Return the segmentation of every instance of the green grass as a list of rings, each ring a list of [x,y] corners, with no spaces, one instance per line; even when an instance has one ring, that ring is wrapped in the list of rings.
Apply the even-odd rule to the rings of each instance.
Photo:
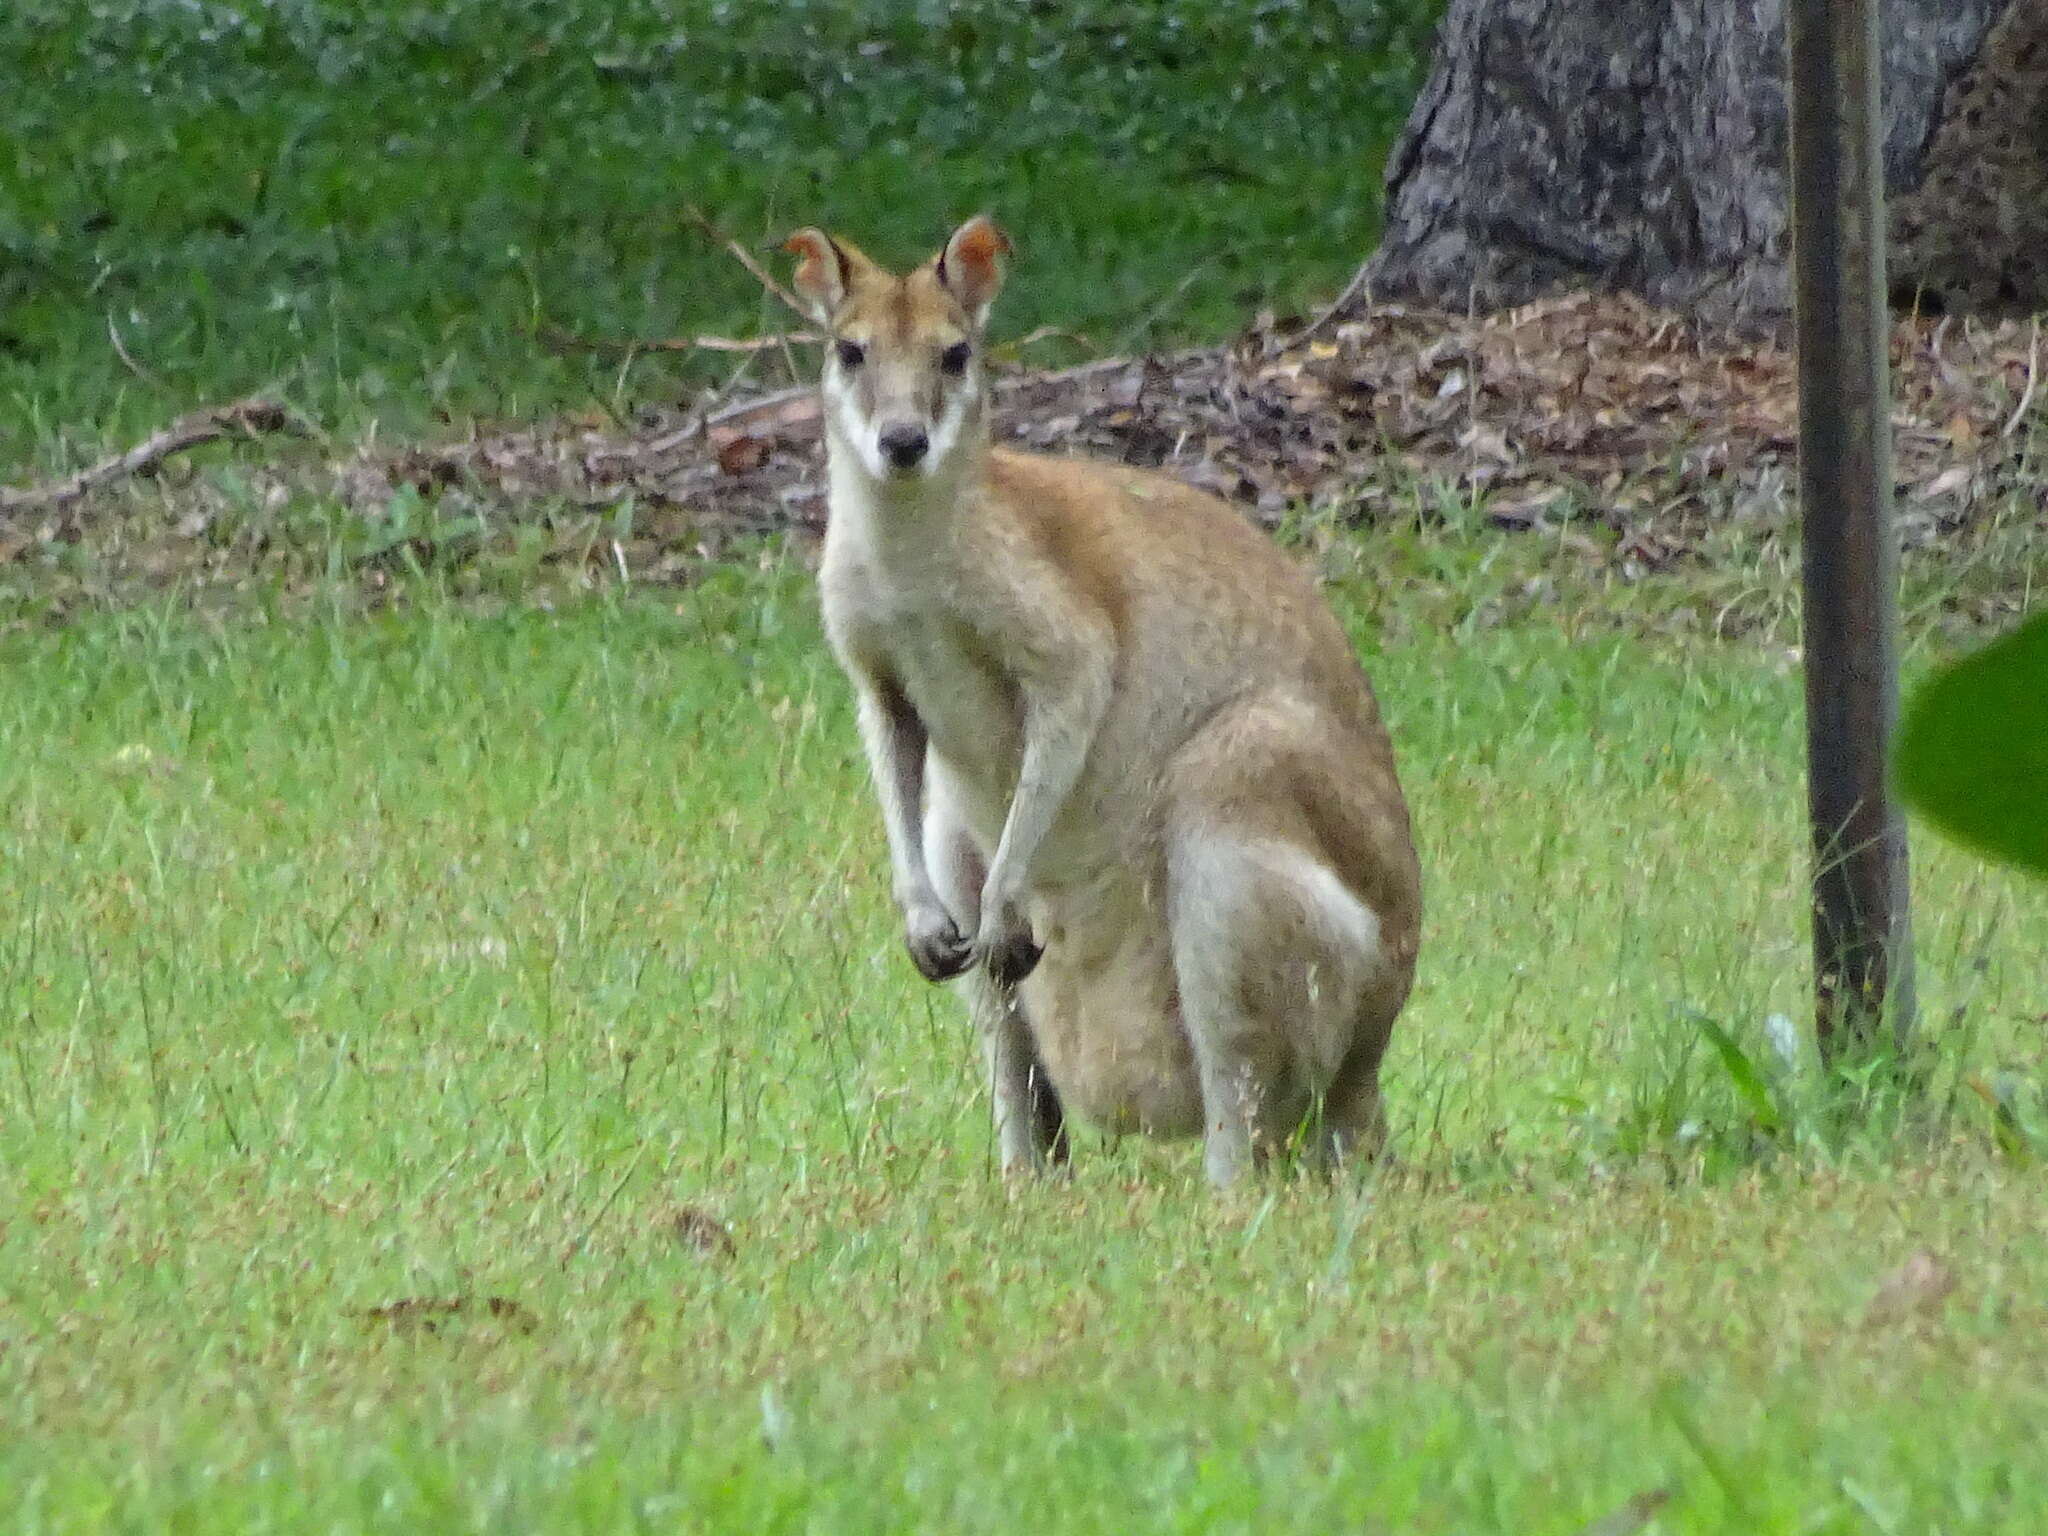
[[[337,431],[417,429],[445,416],[525,416],[590,400],[663,402],[714,377],[703,362],[549,353],[534,333],[545,322],[591,337],[644,338],[785,324],[751,279],[679,216],[694,201],[752,244],[812,221],[840,226],[885,258],[919,258],[963,215],[986,206],[1010,224],[1029,272],[1000,321],[1010,336],[1047,322],[1084,332],[1100,350],[1227,333],[1260,304],[1297,305],[1335,288],[1370,247],[1378,222],[1380,161],[1417,85],[1438,0],[1358,6],[1107,0],[1078,4],[853,0],[458,0],[442,3],[215,0],[11,0],[0,19],[0,481],[14,464],[63,464],[181,409],[276,382]],[[109,342],[109,321],[153,383],[132,375]]]
[[[1444,623],[1419,550],[1392,533],[1345,547],[1334,591],[1379,679],[1417,815],[1431,898],[1422,976],[1390,1061],[1401,1170],[1355,1188],[1276,1183],[1216,1202],[1191,1148],[1084,1139],[1072,1182],[1006,1196],[995,1173],[966,1025],[900,954],[844,691],[823,652],[803,574],[774,559],[680,592],[480,615],[420,590],[393,612],[212,620],[168,607],[8,638],[0,678],[0,1179],[0,1496],[12,1531],[1231,1530],[1568,1533],[1651,1487],[1674,1490],[1659,1531],[2025,1531],[2048,1499],[2039,1026],[2048,920],[2041,893],[1927,837],[1915,847],[1925,1021],[1939,1060],[1923,1095],[1835,1086],[1771,1050],[1765,1020],[1807,1008],[1797,673],[1778,650],[1671,643],[1548,612]],[[1865,1321],[1885,1274],[1924,1247],[1959,1277],[1945,1308],[1884,1326]],[[510,1299],[525,1316],[458,1315],[430,1333],[366,1316],[395,1299]],[[675,1234],[683,1206],[725,1222],[738,1251],[709,1257]]]
[[[1786,1042],[1808,1013],[1799,685],[1786,540],[1738,529],[1681,569],[1629,582],[1559,539],[1503,539],[1421,487],[1415,518],[1370,530],[1298,525],[1380,681],[1416,814],[1430,892],[1423,969],[1388,1068],[1400,1164],[1340,1187],[1273,1181],[1218,1201],[1192,1149],[1084,1137],[1071,1181],[1007,1193],[995,1175],[972,1042],[952,1000],[915,980],[885,901],[880,833],[803,572],[773,551],[667,591],[597,592],[531,528],[406,569],[317,497],[224,517],[222,575],[111,557],[127,524],[11,562],[0,595],[0,1503],[7,1531],[1276,1531],[1565,1535],[1660,1488],[1659,1532],[2030,1532],[2048,1499],[2048,1242],[2041,1225],[2043,892],[1924,835],[1914,845],[1925,1044],[1916,1072],[1828,1075]],[[0,481],[65,467],[190,405],[275,381],[338,437],[666,400],[713,378],[696,362],[551,354],[537,325],[618,338],[780,324],[747,278],[676,217],[697,201],[750,241],[822,219],[903,258],[980,205],[1014,226],[1023,266],[1002,324],[1075,326],[1103,350],[1210,335],[1335,287],[1372,240],[1379,159],[1407,104],[1433,5],[483,3],[14,2],[0,25],[0,467]],[[2033,511],[2020,497],[1906,564],[1910,669],[2040,589]],[[1887,1320],[1871,1304],[1921,1251],[1955,1290]],[[431,1326],[374,1308],[466,1299]]]

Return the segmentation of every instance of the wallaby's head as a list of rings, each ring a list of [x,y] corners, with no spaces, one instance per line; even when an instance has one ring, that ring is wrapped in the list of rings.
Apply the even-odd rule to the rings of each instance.
[[[982,344],[986,316],[1002,282],[1008,239],[986,215],[963,224],[932,259],[902,277],[885,270],[848,243],[809,227],[791,236],[785,248],[799,257],[792,284],[827,338],[821,389],[828,432],[877,481],[912,481],[943,473],[961,447],[978,445],[985,431]]]

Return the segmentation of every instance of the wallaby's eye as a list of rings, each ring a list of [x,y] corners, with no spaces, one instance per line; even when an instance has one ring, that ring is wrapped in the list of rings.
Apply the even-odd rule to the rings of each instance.
[[[947,375],[958,376],[964,373],[971,355],[970,345],[965,342],[958,342],[944,349],[940,357],[941,368]]]
[[[864,361],[866,348],[861,344],[850,340],[841,339],[836,344],[837,358],[841,367],[850,370],[858,368]]]

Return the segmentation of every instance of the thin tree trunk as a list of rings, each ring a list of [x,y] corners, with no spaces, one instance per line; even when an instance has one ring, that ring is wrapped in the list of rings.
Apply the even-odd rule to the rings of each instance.
[[[1450,0],[1431,77],[1388,161],[1385,234],[1365,273],[1371,295],[1490,310],[1565,286],[1612,285],[1713,315],[1775,319],[1789,312],[1783,0]],[[1893,207],[1893,294],[1974,307],[2048,307],[2048,0],[1884,0],[1885,167]]]

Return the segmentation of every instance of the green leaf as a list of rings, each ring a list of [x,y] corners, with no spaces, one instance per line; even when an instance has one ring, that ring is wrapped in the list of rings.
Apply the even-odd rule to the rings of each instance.
[[[1749,1109],[1758,1127],[1767,1133],[1775,1133],[1783,1128],[1783,1119],[1773,1095],[1753,1061],[1727,1029],[1716,1020],[1703,1014],[1694,1014],[1695,1021],[1708,1039],[1729,1079]]]
[[[2007,635],[1943,670],[1919,690],[1907,712],[1895,756],[1895,776],[1906,802],[1945,833],[1993,857],[2048,876],[2048,612],[2042,612]]]

